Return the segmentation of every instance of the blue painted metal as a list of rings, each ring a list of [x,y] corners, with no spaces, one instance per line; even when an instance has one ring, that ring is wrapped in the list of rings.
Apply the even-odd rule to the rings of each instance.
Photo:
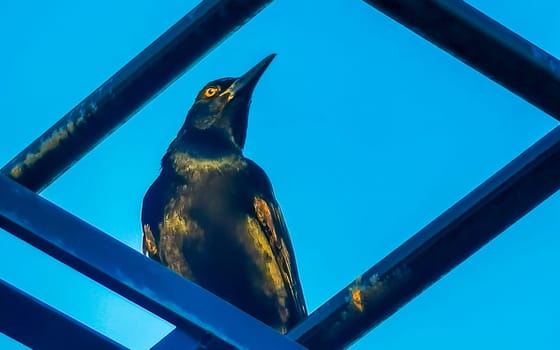
[[[149,46],[81,102],[0,170],[0,174],[6,175],[34,191],[40,191],[46,187],[99,142],[118,127],[187,69],[228,36],[255,15],[272,0],[204,0]]]
[[[303,347],[191,282],[178,275],[53,204],[10,179],[0,175],[0,227],[11,233],[148,310],[179,327],[193,338],[202,346],[209,344],[213,348],[265,349],[303,349]]]
[[[18,289],[4,281],[0,280],[0,332],[33,349],[94,349],[117,350],[126,348],[103,335],[70,317],[56,310],[28,294]]]
[[[477,10],[462,0],[364,0],[364,1],[466,63],[560,121],[560,61],[556,58]]]
[[[160,340],[160,341],[149,349],[154,350],[158,350],[181,349],[196,349],[198,342],[193,342],[193,338],[179,328],[176,328],[171,332]]]

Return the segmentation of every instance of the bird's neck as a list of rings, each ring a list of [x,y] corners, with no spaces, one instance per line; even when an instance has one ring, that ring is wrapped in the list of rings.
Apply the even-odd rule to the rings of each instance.
[[[246,165],[241,149],[225,136],[205,130],[201,132],[191,132],[179,133],[176,139],[172,142],[162,160],[162,174],[173,174],[189,178],[201,172],[222,171],[226,168],[230,168],[239,169]]]
[[[175,139],[170,145],[166,156],[176,153],[184,153],[193,158],[208,159],[216,159],[233,156],[242,156],[242,150],[235,144],[231,135],[219,129],[191,130],[180,132]]]

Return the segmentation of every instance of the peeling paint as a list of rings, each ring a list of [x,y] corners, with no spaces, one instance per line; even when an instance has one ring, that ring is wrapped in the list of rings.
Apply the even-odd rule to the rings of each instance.
[[[83,122],[83,118],[79,118],[75,121],[69,121],[65,126],[60,128],[56,130],[47,138],[41,143],[38,152],[32,152],[27,154],[22,164],[17,166],[12,169],[11,173],[12,177],[16,178],[22,175],[23,169],[23,165],[29,167],[45,156],[48,152],[53,150],[57,148],[61,142],[68,138],[72,134],[76,131],[76,126]]]
[[[378,282],[379,280],[379,275],[377,274],[372,274],[374,275],[370,276],[369,280],[368,280],[371,285],[372,285]]]
[[[54,131],[51,136],[42,142],[39,148],[38,152],[28,154],[23,162],[24,165],[28,166],[32,166],[36,162],[45,156],[45,154],[54,149],[65,139],[70,135],[68,128],[66,127]],[[73,130],[73,124],[72,127]]]
[[[67,129],[69,134],[70,134],[74,133],[75,129],[75,126],[73,121],[70,121],[67,125]]]
[[[22,166],[18,165],[13,168],[12,168],[10,172],[10,176],[14,179],[18,179],[22,174],[23,171]]]
[[[364,308],[363,306],[362,297],[362,292],[363,288],[362,281],[362,275],[358,276],[354,282],[349,288],[350,295],[349,300],[356,310],[360,312],[362,312]]]
[[[356,310],[360,312],[364,312],[364,305],[368,297],[371,297],[372,293],[373,292],[381,290],[381,285],[377,284],[379,281],[378,275],[376,273],[366,280],[363,279],[363,275],[358,276],[355,280],[353,284],[350,285],[349,290],[349,300]]]
[[[85,123],[86,121],[85,117],[83,116],[81,116],[75,120],[74,123],[75,126],[79,126]]]
[[[60,146],[61,142],[71,137],[76,131],[78,126],[85,123],[85,117],[80,117],[75,120],[68,121],[67,124],[54,130],[49,136],[41,140],[38,150],[27,153],[23,161],[13,167],[10,171],[10,177],[14,179],[18,179],[25,175],[26,169],[31,167],[38,161],[45,157],[46,154]]]
[[[391,272],[382,278],[377,274],[372,274],[371,276],[367,277],[363,275],[358,276],[352,284],[348,288],[348,292],[347,303],[352,305],[353,309],[361,313],[370,305],[378,300],[391,291],[395,283],[399,283],[398,281],[406,280],[409,275],[409,269],[405,267],[391,271]]]
[[[93,114],[97,112],[98,107],[96,103],[92,101],[89,106],[89,107],[91,114]]]
[[[357,288],[355,289],[351,289],[351,294],[352,302],[354,306],[358,311],[362,312],[364,310],[363,309],[361,290]]]

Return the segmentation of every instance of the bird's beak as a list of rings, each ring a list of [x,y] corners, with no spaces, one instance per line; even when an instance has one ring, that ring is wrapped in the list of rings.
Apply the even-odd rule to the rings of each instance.
[[[262,60],[242,76],[234,81],[227,89],[220,94],[220,96],[227,95],[228,100],[232,100],[236,95],[240,94],[247,95],[251,95],[252,92],[260,78],[266,69],[272,61],[277,54],[271,54]]]

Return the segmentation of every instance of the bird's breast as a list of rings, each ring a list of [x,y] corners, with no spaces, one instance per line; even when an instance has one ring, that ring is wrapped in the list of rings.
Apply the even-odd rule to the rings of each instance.
[[[179,223],[181,227],[189,226],[189,229],[184,230],[184,235],[197,235],[192,231],[204,231],[205,236],[222,236],[226,233],[235,235],[235,229],[241,221],[245,222],[246,216],[252,202],[252,191],[246,173],[247,161],[240,155],[230,155],[218,158],[200,158],[192,157],[188,153],[178,152],[170,156],[175,172],[182,180],[174,184],[173,194],[165,209],[166,215],[166,221]],[[200,226],[201,230],[192,230],[193,225]]]
[[[225,173],[237,172],[247,167],[247,163],[243,157],[236,154],[215,158],[200,158],[194,157],[185,152],[176,152],[171,155],[171,160],[174,171],[179,175],[186,177],[191,181],[204,180],[213,175],[217,175]]]
[[[267,235],[259,218],[255,212],[255,197],[258,192],[254,177],[250,176],[247,160],[238,155],[231,155],[219,158],[204,159],[193,157],[187,153],[176,152],[169,157],[176,177],[170,184],[170,195],[164,209],[164,218],[160,225],[160,244],[165,263],[172,269],[258,318],[284,332],[290,316],[289,296],[284,276],[286,272],[281,269]]]

